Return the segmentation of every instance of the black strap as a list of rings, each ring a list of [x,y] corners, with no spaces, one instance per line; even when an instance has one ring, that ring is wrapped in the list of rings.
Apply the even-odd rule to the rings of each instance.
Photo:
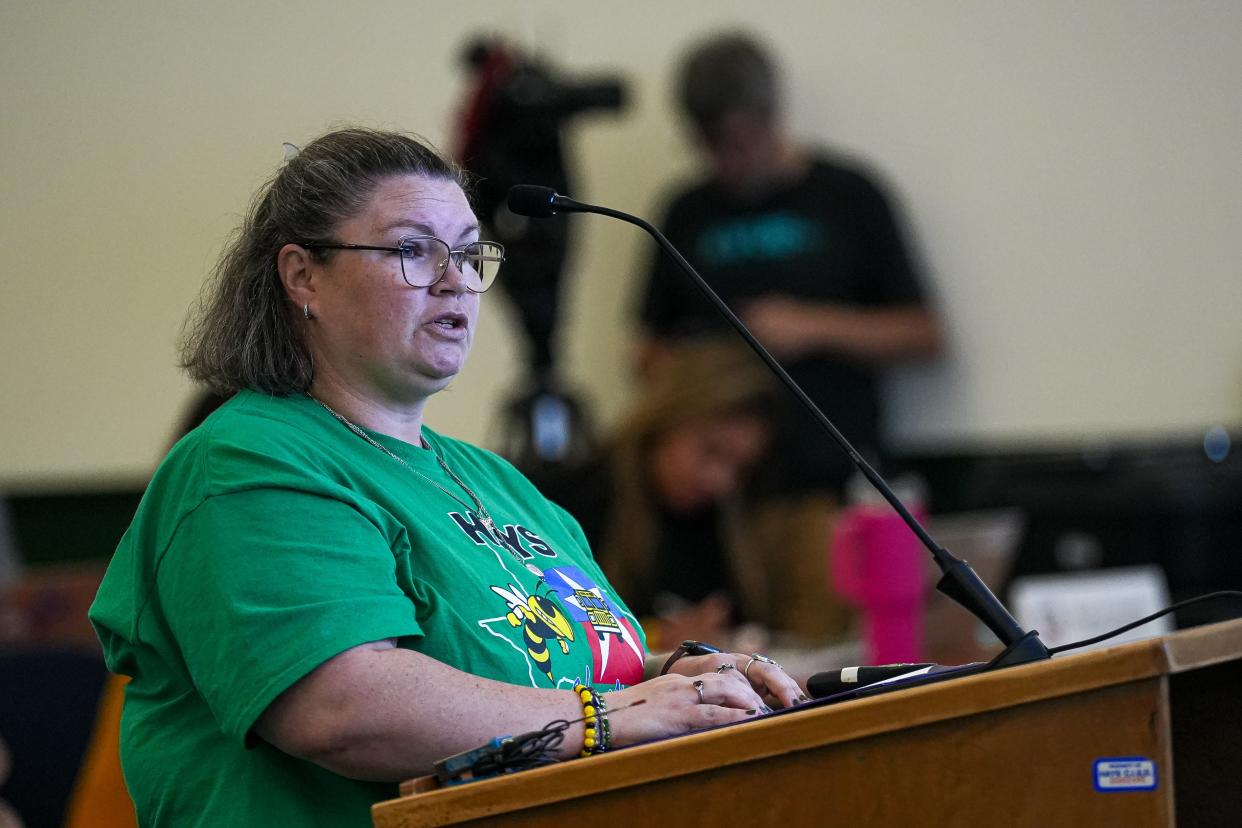
[[[709,644],[692,640],[685,640],[668,658],[661,669],[659,675],[665,675],[680,658],[687,655],[703,655],[723,652],[722,650]]]

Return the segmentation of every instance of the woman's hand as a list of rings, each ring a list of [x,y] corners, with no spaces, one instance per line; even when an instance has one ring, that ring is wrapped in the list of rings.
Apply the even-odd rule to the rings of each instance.
[[[735,653],[717,653],[699,656],[684,656],[675,661],[668,673],[686,676],[707,672],[715,672],[737,680],[771,703],[781,707],[791,707],[808,700],[799,685],[776,663],[754,655]]]
[[[732,669],[725,674],[707,673],[697,676],[667,674],[621,690],[605,694],[613,745],[620,746],[683,734],[713,726],[747,719],[756,715],[763,706],[763,701],[747,681],[739,680]],[[640,700],[644,702],[641,706],[629,707]]]

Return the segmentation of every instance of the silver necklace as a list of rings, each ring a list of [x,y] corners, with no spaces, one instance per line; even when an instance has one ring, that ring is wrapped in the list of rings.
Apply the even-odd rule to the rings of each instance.
[[[493,538],[501,539],[501,534],[496,528],[496,523],[483,504],[483,500],[461,478],[457,476],[432,445],[420,436],[419,441],[427,450],[450,478],[466,493],[473,503],[473,507],[455,493],[404,461],[399,454],[389,451],[385,444],[372,437],[360,427],[318,397],[308,392],[306,396],[310,397],[340,422],[343,426],[386,454],[397,462],[461,504],[463,509],[477,517],[479,521]],[[522,560],[522,557],[505,542],[497,540],[501,545],[521,564],[536,575],[542,577],[544,572],[530,562]]]

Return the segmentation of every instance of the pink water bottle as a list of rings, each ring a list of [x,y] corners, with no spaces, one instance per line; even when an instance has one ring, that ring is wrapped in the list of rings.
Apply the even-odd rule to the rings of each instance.
[[[830,577],[838,593],[859,610],[863,621],[865,661],[872,664],[922,661],[922,617],[927,585],[926,555],[914,534],[887,502],[874,494],[856,497],[854,504],[844,509],[833,528],[830,553]],[[916,482],[898,480],[893,489],[920,523],[925,519],[920,486]]]

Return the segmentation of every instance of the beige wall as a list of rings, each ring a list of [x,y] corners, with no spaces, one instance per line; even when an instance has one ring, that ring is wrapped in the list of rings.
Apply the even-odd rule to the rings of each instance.
[[[625,117],[593,116],[573,135],[581,169],[578,197],[653,216],[662,186],[691,168],[665,94],[671,58],[695,34],[725,23],[745,23],[768,35],[788,68],[796,132],[868,158],[898,191],[951,325],[953,352],[941,364],[905,373],[893,384],[894,432],[906,445],[941,446],[1192,430],[1242,420],[1242,274],[1235,239],[1242,225],[1242,49],[1242,5],[1235,2],[670,3],[467,2],[39,3],[8,0],[0,6],[0,233],[4,259],[0,309],[0,486],[141,481],[162,448],[190,389],[174,367],[174,344],[186,308],[253,190],[281,161],[281,141],[302,142],[336,123],[410,128],[444,144],[462,83],[453,61],[463,36],[486,26],[542,47],[567,68],[620,70],[632,80],[635,103]],[[573,379],[607,420],[625,399],[626,316],[649,243],[625,226],[588,218],[569,283],[565,358]],[[489,295],[471,363],[464,378],[433,404],[429,421],[484,444],[519,364],[503,297]]]

